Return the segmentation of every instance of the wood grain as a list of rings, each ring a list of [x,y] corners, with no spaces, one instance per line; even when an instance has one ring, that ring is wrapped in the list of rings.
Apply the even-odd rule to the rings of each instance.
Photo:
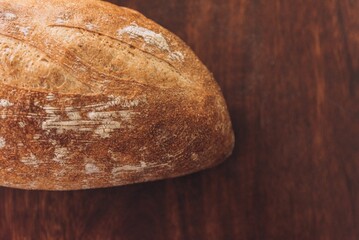
[[[122,5],[137,9],[178,35],[186,41],[213,72],[222,88],[230,110],[237,138],[235,152],[229,160],[214,169],[175,179],[108,189],[70,192],[52,192],[24,191],[0,188],[0,239],[227,239],[316,239],[359,240],[359,5],[359,1],[351,0],[304,1],[216,0],[154,0],[150,1],[112,1]]]

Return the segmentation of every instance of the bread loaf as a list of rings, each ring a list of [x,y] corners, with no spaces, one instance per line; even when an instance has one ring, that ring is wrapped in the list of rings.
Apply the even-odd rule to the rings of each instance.
[[[222,161],[231,153],[234,142],[233,131],[224,98],[212,75],[189,48],[176,36],[137,12],[101,1],[75,0],[50,0],[46,1],[26,0],[0,0],[0,185],[25,189],[70,190],[106,187],[180,176],[214,166]]]

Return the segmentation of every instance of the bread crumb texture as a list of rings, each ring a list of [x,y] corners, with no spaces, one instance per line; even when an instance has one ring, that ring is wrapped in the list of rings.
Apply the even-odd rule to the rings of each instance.
[[[78,1],[50,0],[40,3],[34,0],[14,1],[5,0],[0,3],[0,185],[28,189],[71,190],[114,186],[179,176],[214,166],[224,160],[232,152],[234,141],[232,128],[224,98],[212,75],[184,42],[167,30],[135,11],[119,7],[103,1]]]

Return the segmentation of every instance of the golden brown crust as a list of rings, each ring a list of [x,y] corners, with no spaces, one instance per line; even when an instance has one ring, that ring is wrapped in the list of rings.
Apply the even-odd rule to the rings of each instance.
[[[180,39],[137,12],[129,9],[117,7],[107,2],[78,0],[74,1],[52,0],[45,4],[34,0],[10,1],[0,1],[0,173],[0,185],[29,189],[46,189],[55,190],[78,189],[113,186],[178,176],[216,165],[231,153],[234,141],[233,132],[225,103],[219,88],[212,76],[194,54]]]

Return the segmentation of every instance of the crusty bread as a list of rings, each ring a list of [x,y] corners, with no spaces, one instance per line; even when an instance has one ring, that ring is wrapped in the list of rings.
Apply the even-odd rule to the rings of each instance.
[[[114,186],[178,176],[201,170],[218,164],[232,152],[234,141],[233,131],[225,102],[218,86],[207,69],[187,46],[176,36],[135,11],[100,1],[76,0],[50,0],[46,1],[26,0],[0,0],[0,185],[26,189],[69,190]]]

